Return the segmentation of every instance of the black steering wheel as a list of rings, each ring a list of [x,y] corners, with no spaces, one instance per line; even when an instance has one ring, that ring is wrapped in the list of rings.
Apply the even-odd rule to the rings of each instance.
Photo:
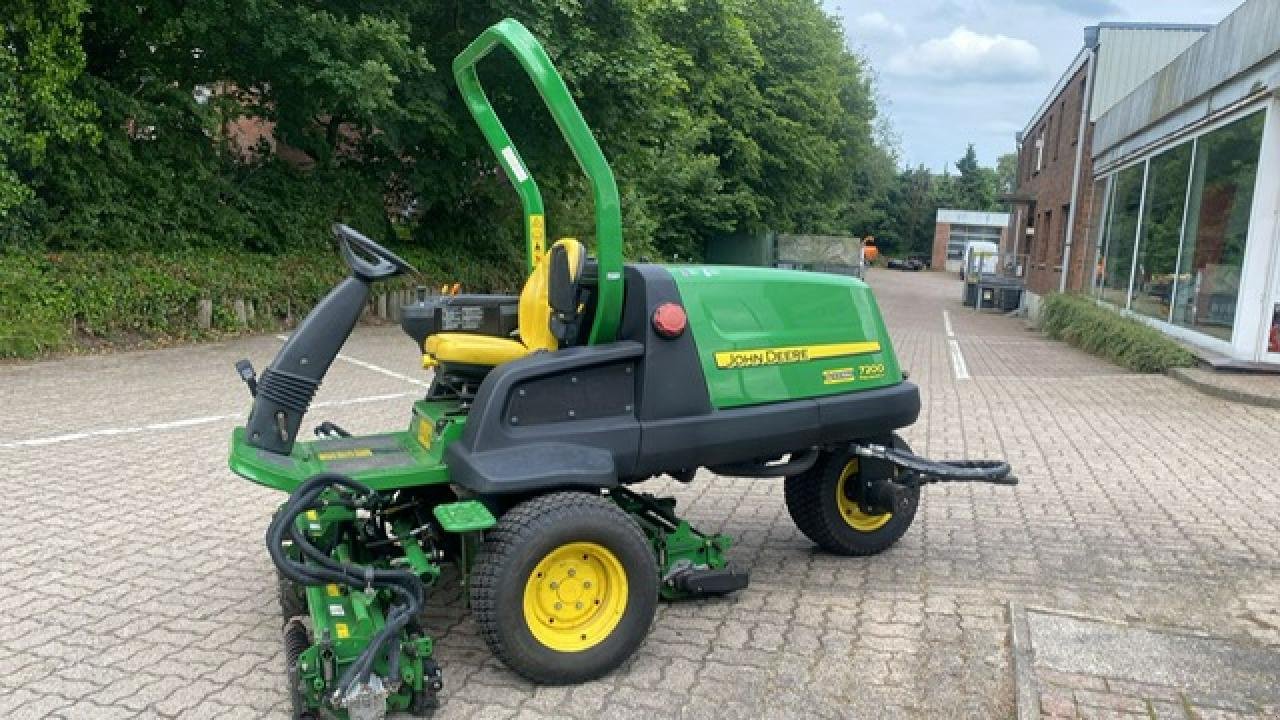
[[[391,278],[409,272],[418,273],[416,268],[403,259],[345,224],[334,223],[332,230],[339,243],[344,258],[354,275],[368,282],[373,282]],[[374,263],[356,253],[353,247],[379,261]]]

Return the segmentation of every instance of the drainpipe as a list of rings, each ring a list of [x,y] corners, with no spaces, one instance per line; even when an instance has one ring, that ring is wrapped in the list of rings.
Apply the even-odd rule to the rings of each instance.
[[[1059,288],[1059,292],[1066,292],[1077,213],[1082,159],[1085,145],[1085,135],[1088,125],[1091,108],[1095,61],[1098,53],[1097,41],[1098,37],[1097,28],[1086,28],[1086,42],[1089,47],[1089,55],[1086,65],[1086,78],[1077,138],[1077,146],[1067,222],[1068,231],[1065,239]]]

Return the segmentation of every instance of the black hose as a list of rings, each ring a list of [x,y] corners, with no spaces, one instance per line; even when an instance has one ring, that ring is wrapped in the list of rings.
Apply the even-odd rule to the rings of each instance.
[[[425,588],[417,576],[406,570],[387,570],[338,562],[314,546],[304,534],[298,531],[296,519],[306,511],[325,507],[318,502],[320,495],[330,488],[349,491],[355,495],[354,500],[339,499],[339,505],[373,507],[380,499],[370,488],[348,477],[333,473],[323,473],[310,478],[295,489],[268,526],[266,537],[269,556],[284,577],[308,587],[337,582],[359,591],[368,588],[391,590],[395,598],[388,611],[383,627],[339,679],[335,688],[335,697],[345,697],[354,684],[367,682],[375,661],[383,651],[387,652],[390,682],[398,679],[399,649],[392,643],[425,605]],[[283,551],[283,544],[287,534],[306,562],[296,562]]]
[[[901,449],[875,445],[854,445],[854,452],[861,456],[882,459],[900,467],[913,471],[917,474],[916,484],[928,484],[934,482],[984,482],[1007,485],[1017,485],[1018,479],[1011,475],[1011,466],[1005,461],[983,460],[935,461],[920,457]]]

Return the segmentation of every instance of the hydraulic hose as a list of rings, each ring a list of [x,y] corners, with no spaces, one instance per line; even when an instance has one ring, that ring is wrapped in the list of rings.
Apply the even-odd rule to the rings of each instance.
[[[851,449],[859,456],[884,460],[914,473],[913,484],[921,485],[939,482],[982,482],[1015,486],[1019,480],[1011,474],[1011,466],[1005,461],[981,460],[935,461],[920,457],[901,449],[874,444],[861,445],[856,443]]]
[[[417,576],[406,570],[388,570],[339,562],[317,548],[297,527],[296,519],[309,510],[321,509],[320,495],[330,488],[353,493],[353,500],[339,499],[337,504],[375,509],[380,499],[370,488],[348,477],[333,473],[322,473],[308,479],[294,491],[269,524],[266,535],[267,546],[271,559],[284,577],[301,585],[310,586],[338,583],[356,589],[388,589],[395,597],[382,628],[337,681],[334,696],[339,699],[345,697],[354,685],[367,682],[376,659],[385,650],[389,669],[388,681],[398,680],[399,650],[394,641],[425,605],[425,588]],[[283,543],[287,536],[307,562],[296,562],[284,552]]]

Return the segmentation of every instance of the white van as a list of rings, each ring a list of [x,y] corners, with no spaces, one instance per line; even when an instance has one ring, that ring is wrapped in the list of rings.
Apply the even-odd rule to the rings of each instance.
[[[963,279],[969,273],[996,274],[998,270],[999,247],[998,243],[990,241],[969,241],[965,246],[962,265],[960,274]]]

